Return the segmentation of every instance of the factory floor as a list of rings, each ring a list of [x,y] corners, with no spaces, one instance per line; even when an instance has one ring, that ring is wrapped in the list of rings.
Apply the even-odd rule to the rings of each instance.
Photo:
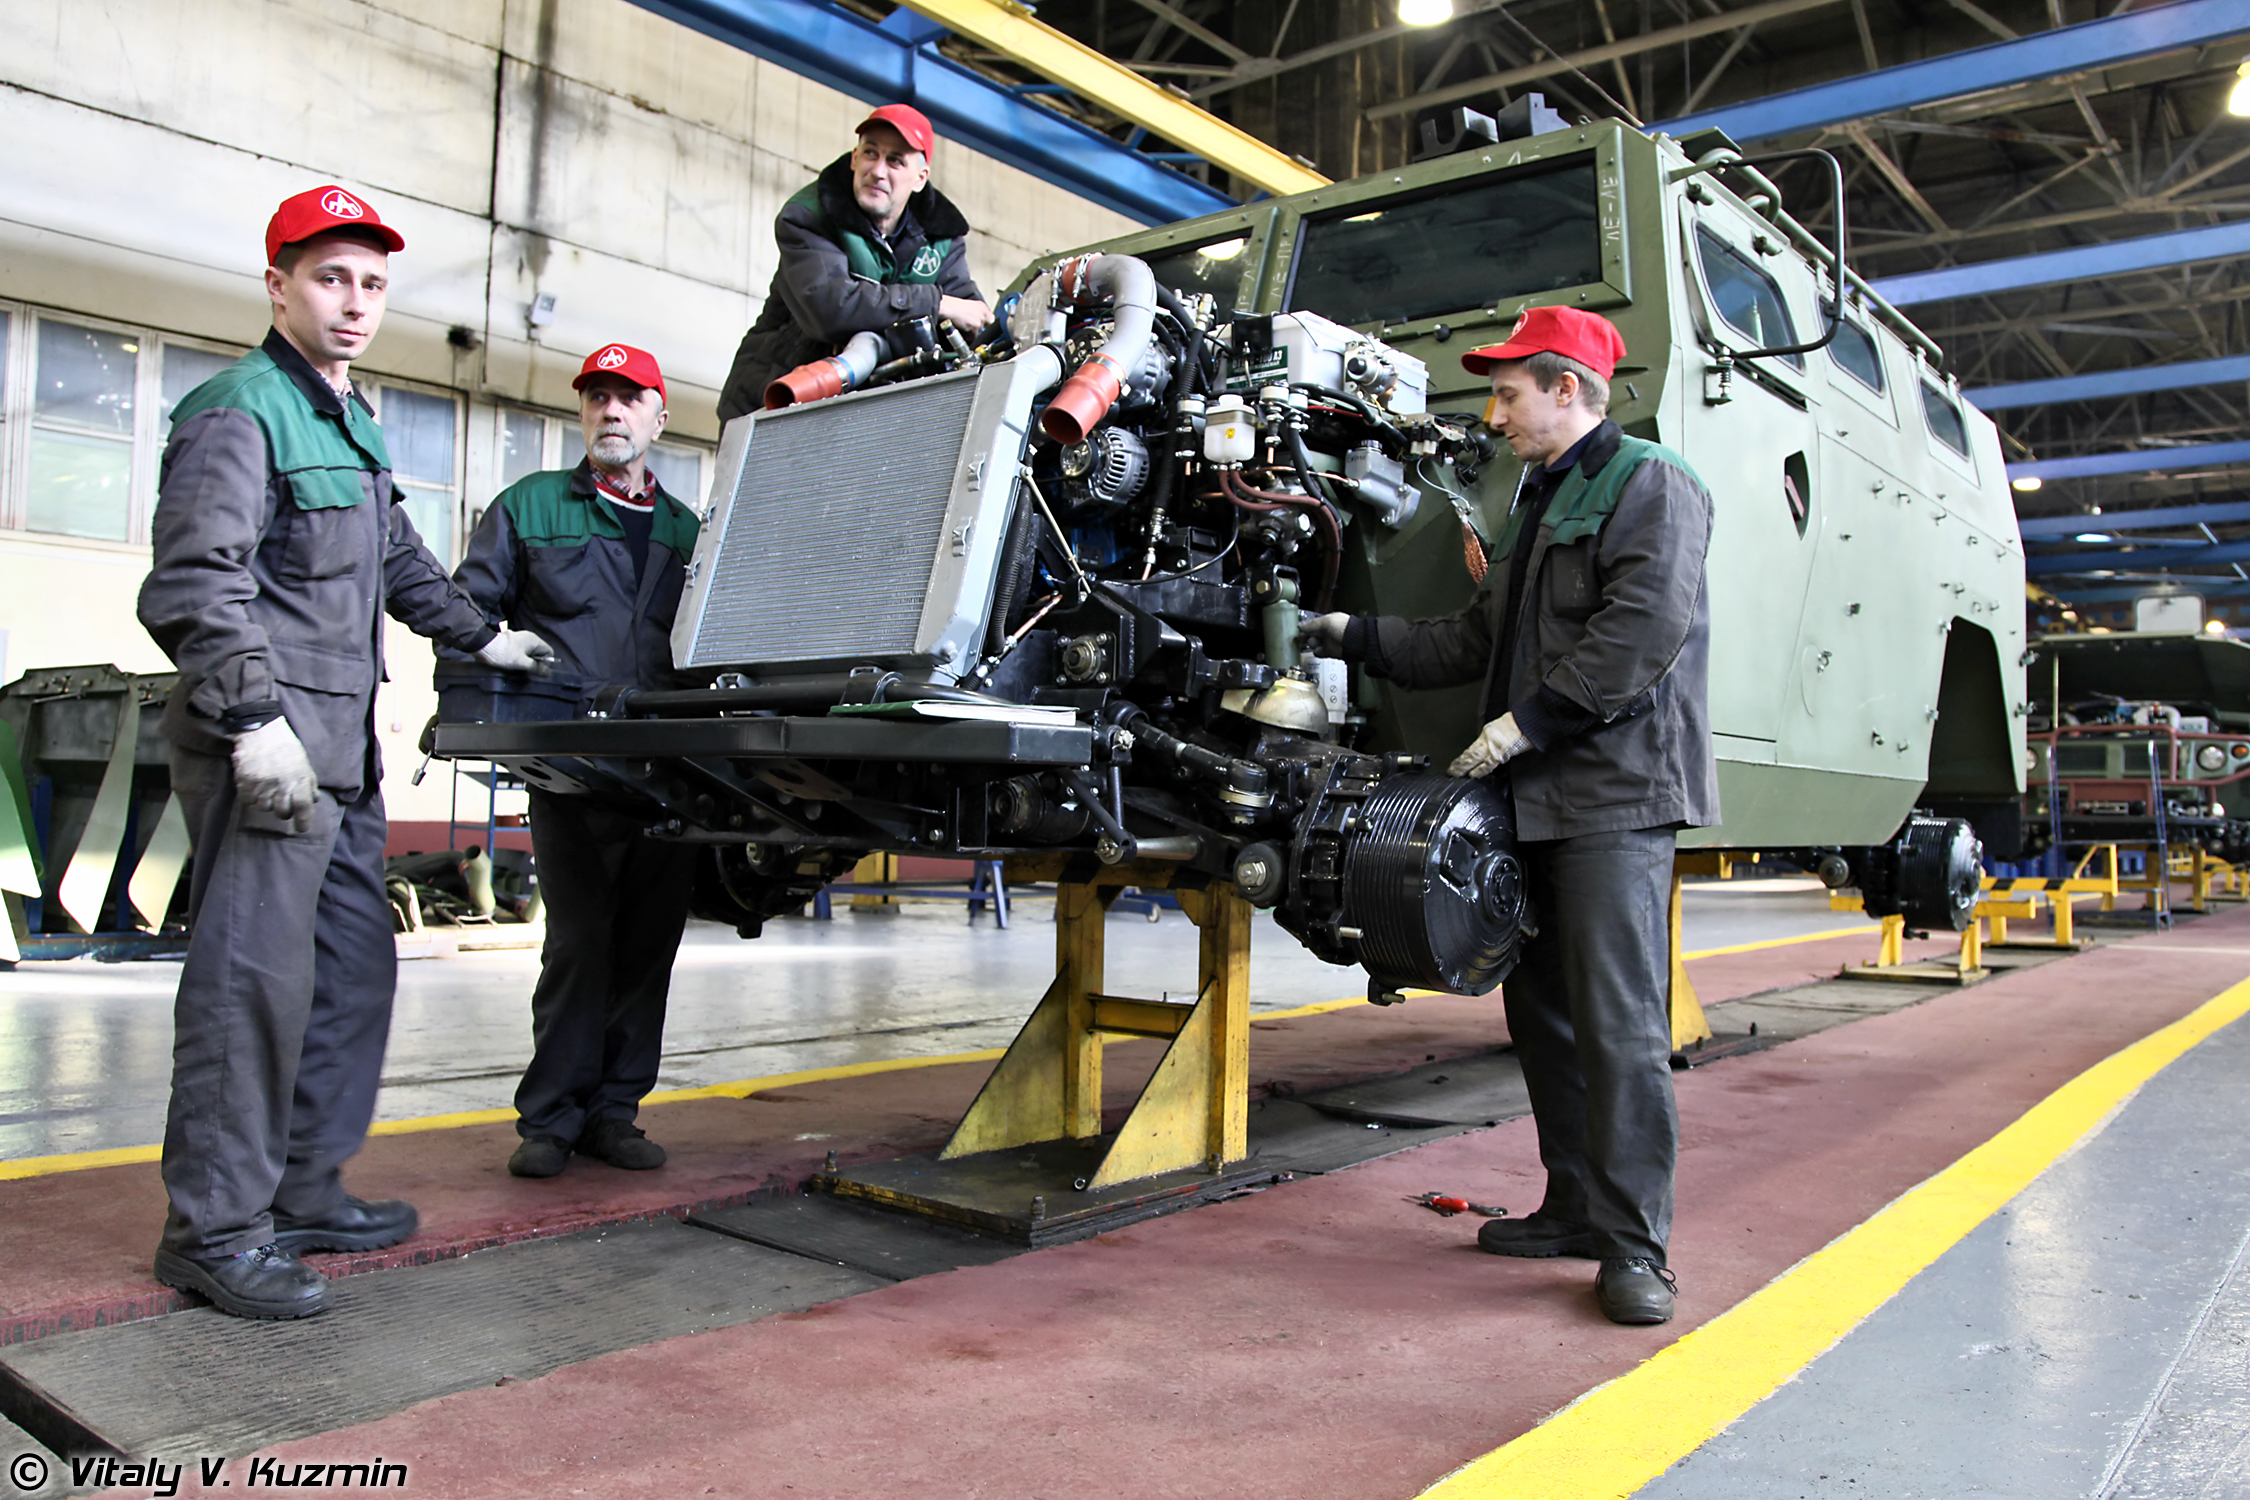
[[[146,1278],[162,1198],[145,1148],[162,1105],[164,969],[0,975],[0,1399],[172,1459],[222,1458],[228,1488],[280,1482],[300,1464],[404,1464],[406,1488],[427,1495],[1455,1496],[2228,1495],[2250,1492],[2250,1394],[2238,1353],[2250,1330],[2250,1189],[2235,1131],[2250,1093],[2250,911],[2229,908],[2154,935],[2104,927],[2098,948],[2073,956],[1991,953],[1995,977],[1974,986],[1839,982],[1836,970],[1873,956],[1873,933],[1800,884],[1757,882],[1690,889],[1686,947],[1720,1044],[1677,1078],[1682,1123],[1674,1324],[1624,1330],[1599,1318],[1585,1261],[1505,1262],[1474,1250],[1474,1217],[1443,1218],[1407,1200],[1431,1188],[1524,1213],[1541,1179],[1529,1117],[1496,1108],[1490,1128],[1377,1128],[1359,1162],[1079,1241],[931,1274],[873,1273],[728,1237],[834,1153],[848,1165],[938,1144],[1050,970],[1051,916],[1026,902],[1011,932],[964,928],[956,907],[775,925],[773,946],[697,937],[683,958],[665,1084],[642,1121],[674,1154],[662,1172],[632,1175],[581,1162],[554,1183],[517,1183],[502,1172],[527,954],[406,964],[381,1133],[348,1171],[355,1191],[417,1200],[424,1230],[406,1245],[338,1265],[338,1309],[306,1325],[245,1325],[181,1305]],[[1494,1002],[1422,996],[1393,1011],[1348,1002],[1350,975],[1301,958],[1266,931],[1255,949],[1254,1110],[1387,1075],[1439,1099],[1492,1065],[1505,1032]],[[1177,914],[1111,918],[1112,989],[1152,994],[1192,982],[1192,932]],[[1111,1048],[1109,1107],[1122,1108],[1154,1065],[1155,1043]],[[0,1428],[0,1459],[44,1451]],[[32,1492],[62,1493],[59,1462]]]

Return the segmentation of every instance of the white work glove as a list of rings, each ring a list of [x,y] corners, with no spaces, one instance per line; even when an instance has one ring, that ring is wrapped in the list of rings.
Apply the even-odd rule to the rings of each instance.
[[[1448,767],[1448,775],[1482,778],[1519,755],[1533,748],[1510,712],[1487,724],[1478,736]]]
[[[554,651],[539,635],[529,631],[502,629],[493,638],[475,652],[477,660],[486,665],[504,671],[527,672],[542,676],[551,672]]]
[[[234,739],[231,754],[239,801],[264,809],[283,821],[296,821],[312,810],[317,799],[317,778],[306,751],[284,717],[275,719]]]
[[[1318,654],[1334,658],[1341,658],[1345,633],[1353,618],[1349,613],[1333,612],[1312,616],[1299,617],[1298,635]]]

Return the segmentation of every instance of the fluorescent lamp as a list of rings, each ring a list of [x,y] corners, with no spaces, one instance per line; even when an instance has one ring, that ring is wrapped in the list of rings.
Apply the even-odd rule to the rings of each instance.
[[[2042,488],[2043,482],[2040,477],[2033,475],[2029,475],[2016,478],[2011,481],[2011,486],[2017,493],[2034,493]]]
[[[1452,0],[1399,0],[1397,9],[1400,20],[1408,25],[1431,26],[1443,24],[1453,18],[1454,10]]]
[[[2106,543],[2114,540],[2110,535],[2098,532],[2087,532],[2078,534],[2073,538],[2075,542],[2085,543]]]
[[[2238,67],[2236,78],[2227,101],[2228,113],[2240,117],[2250,117],[2250,58],[2246,58]],[[1402,4],[1402,18],[1405,12]]]

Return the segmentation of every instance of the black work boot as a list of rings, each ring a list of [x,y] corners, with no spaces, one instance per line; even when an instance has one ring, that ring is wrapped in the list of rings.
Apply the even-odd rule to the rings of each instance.
[[[507,1169],[510,1174],[522,1178],[551,1178],[560,1174],[566,1167],[570,1152],[570,1145],[558,1139],[544,1136],[530,1136],[522,1140],[509,1159]]]
[[[164,1285],[202,1295],[223,1312],[240,1317],[272,1320],[301,1318],[324,1312],[331,1303],[327,1279],[272,1243],[229,1257],[201,1259],[160,1248],[154,1261],[154,1277]]]
[[[662,1147],[651,1141],[629,1120],[611,1117],[595,1121],[575,1145],[578,1152],[626,1170],[648,1170],[664,1165],[666,1154]]]
[[[1677,1280],[1667,1268],[1645,1258],[1603,1259],[1596,1283],[1596,1295],[1602,1311],[1611,1322],[1627,1325],[1649,1325],[1665,1323],[1673,1317]]]
[[[1521,1258],[1544,1258],[1565,1257],[1598,1259],[1591,1230],[1587,1225],[1550,1217],[1540,1210],[1520,1219],[1489,1219],[1479,1228],[1478,1245],[1490,1253]]]
[[[404,1200],[380,1200],[371,1202],[347,1196],[339,1207],[315,1220],[296,1220],[276,1212],[274,1246],[284,1254],[297,1255],[319,1251],[361,1251],[385,1248],[409,1238],[418,1227],[418,1213]]]

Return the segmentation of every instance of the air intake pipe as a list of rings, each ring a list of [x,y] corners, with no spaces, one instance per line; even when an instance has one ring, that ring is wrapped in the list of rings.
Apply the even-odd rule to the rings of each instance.
[[[1101,255],[1068,260],[1054,269],[1058,303],[1081,304],[1106,298],[1113,300],[1114,329],[1103,345],[1063,384],[1040,418],[1046,435],[1067,446],[1083,442],[1116,402],[1129,375],[1140,363],[1152,338],[1157,282],[1145,262],[1129,256]]]
[[[864,383],[890,351],[884,337],[875,331],[863,331],[854,335],[837,355],[804,364],[770,382],[764,394],[764,407],[768,411],[835,397]]]

